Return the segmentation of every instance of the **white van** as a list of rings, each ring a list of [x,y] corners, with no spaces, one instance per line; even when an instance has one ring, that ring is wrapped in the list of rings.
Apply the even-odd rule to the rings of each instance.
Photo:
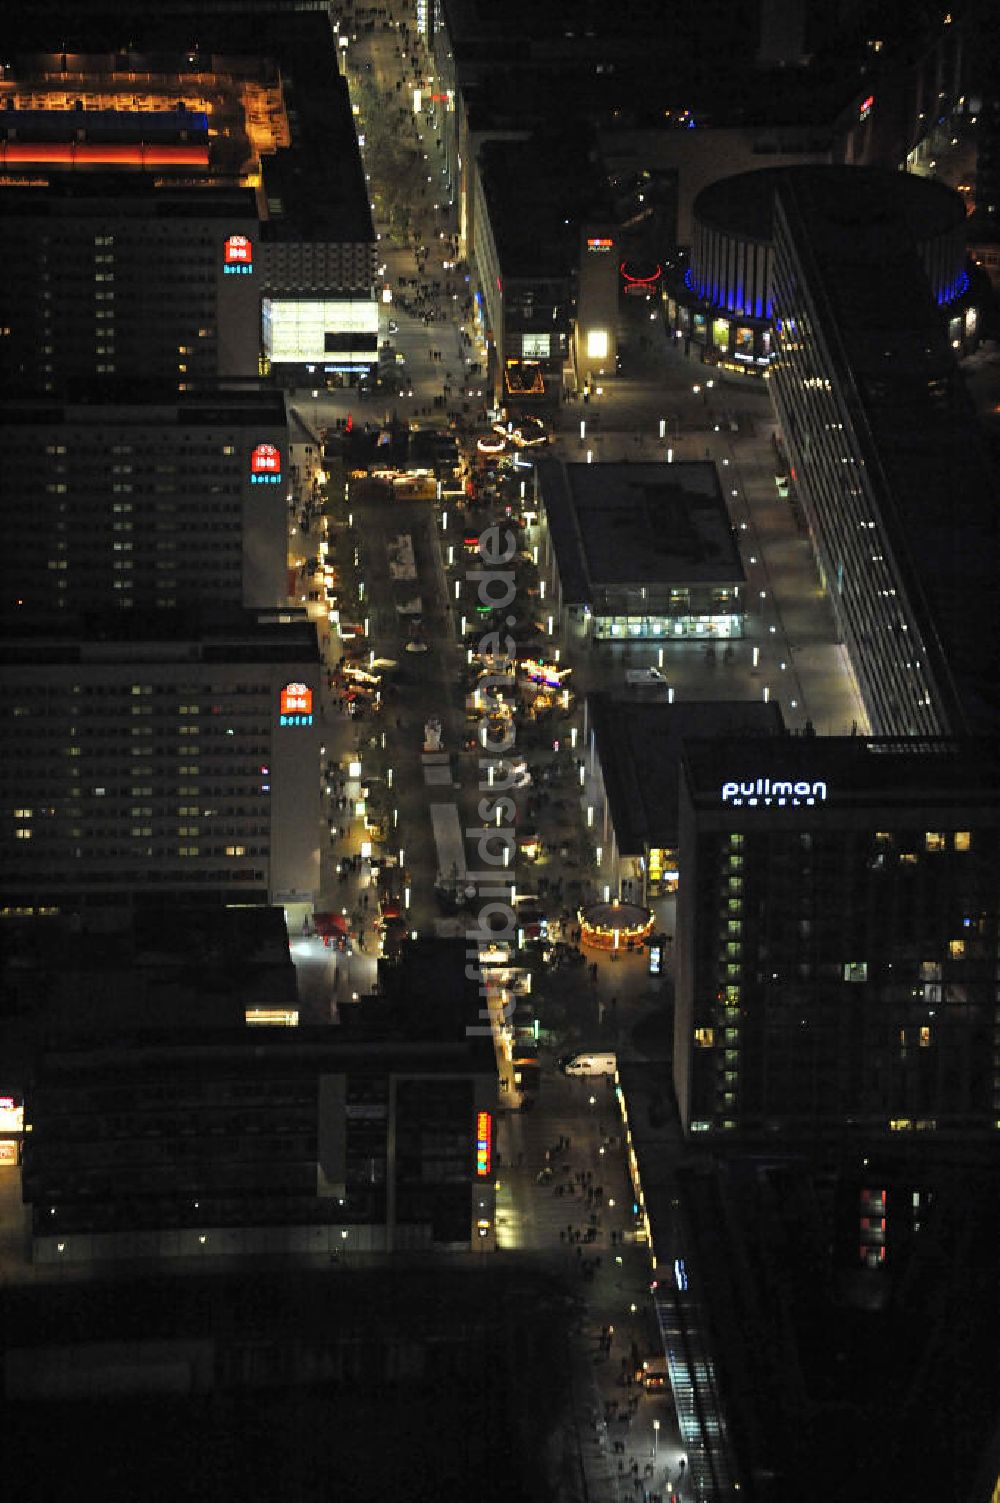
[[[589,1051],[563,1057],[559,1062],[562,1070],[567,1075],[580,1077],[604,1075],[614,1075],[617,1067],[616,1053],[612,1052],[598,1051]]]

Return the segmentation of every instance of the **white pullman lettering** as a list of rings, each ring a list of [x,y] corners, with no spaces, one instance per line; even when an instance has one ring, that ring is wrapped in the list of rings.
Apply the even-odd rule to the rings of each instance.
[[[721,801],[734,807],[769,806],[773,805],[794,807],[814,805],[827,800],[828,788],[825,781],[789,780],[772,780],[766,776],[744,780],[723,782],[721,789]]]

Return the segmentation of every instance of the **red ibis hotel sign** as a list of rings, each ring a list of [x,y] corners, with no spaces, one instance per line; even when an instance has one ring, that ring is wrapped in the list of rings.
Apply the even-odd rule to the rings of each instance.
[[[488,1177],[491,1172],[492,1157],[491,1140],[491,1131],[492,1127],[491,1114],[486,1111],[478,1111],[476,1121],[476,1172],[478,1177]]]
[[[252,450],[250,482],[255,485],[264,484],[276,485],[281,483],[281,458],[280,451],[276,446],[261,443]]]
[[[235,234],[229,236],[224,243],[224,263],[223,270],[225,275],[251,275],[253,271],[253,250],[252,243],[247,236]]]
[[[313,722],[313,691],[308,685],[298,682],[290,682],[280,690],[279,722],[281,726],[311,726]]]

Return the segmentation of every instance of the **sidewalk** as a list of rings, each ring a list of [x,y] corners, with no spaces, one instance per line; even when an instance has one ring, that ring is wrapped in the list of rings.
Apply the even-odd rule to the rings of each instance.
[[[650,1273],[647,1248],[635,1241],[632,1193],[625,1162],[621,1123],[609,1078],[574,1080],[547,1074],[540,1111],[501,1118],[500,1143],[503,1166],[497,1209],[500,1247],[548,1252],[582,1300],[582,1320],[571,1341],[570,1371],[566,1375],[578,1459],[584,1478],[582,1498],[609,1503],[660,1495],[667,1498],[666,1475],[677,1481],[683,1452],[669,1391],[652,1396],[624,1379],[637,1360],[662,1358],[662,1349],[649,1289]],[[574,1240],[592,1221],[596,1223],[593,1242]],[[553,1176],[547,1184],[536,1183],[543,1169]],[[590,1196],[581,1181],[590,1175]]]

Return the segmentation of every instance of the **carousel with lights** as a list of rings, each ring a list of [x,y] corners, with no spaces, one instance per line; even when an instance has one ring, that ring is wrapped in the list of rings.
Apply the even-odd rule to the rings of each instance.
[[[607,901],[588,904],[578,912],[582,946],[589,948],[615,952],[641,948],[653,929],[653,915],[649,909],[641,905],[615,898]]]

